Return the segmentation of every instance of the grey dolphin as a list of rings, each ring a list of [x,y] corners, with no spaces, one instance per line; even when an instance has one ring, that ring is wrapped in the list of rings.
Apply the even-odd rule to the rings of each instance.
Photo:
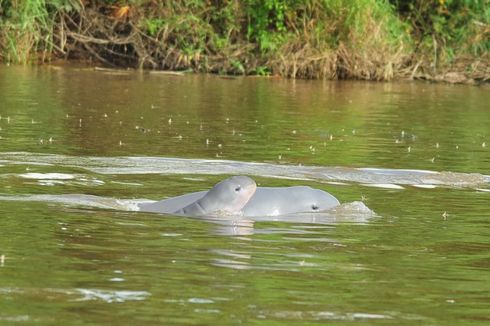
[[[340,202],[332,195],[324,191],[306,186],[295,186],[291,187],[257,187],[254,194],[238,214],[246,217],[263,216],[274,216],[298,213],[315,212],[324,211],[340,205]],[[208,191],[200,191],[179,196],[152,203],[143,203],[139,205],[140,211],[163,213],[174,213],[183,207],[194,203],[208,194]],[[208,199],[212,199],[211,195]]]
[[[242,209],[252,196],[256,189],[256,184],[254,180],[245,176],[233,176],[218,183],[210,190],[202,193],[200,196],[187,196],[185,195],[164,200],[159,202],[146,204],[144,203],[139,205],[139,209],[142,211],[166,213],[181,215],[194,216],[229,215],[240,215]]]
[[[294,186],[292,187],[258,187],[255,193],[242,210],[242,215],[250,217],[259,216],[276,216],[297,213],[316,212],[325,211],[341,204],[334,196],[324,191],[306,186]]]

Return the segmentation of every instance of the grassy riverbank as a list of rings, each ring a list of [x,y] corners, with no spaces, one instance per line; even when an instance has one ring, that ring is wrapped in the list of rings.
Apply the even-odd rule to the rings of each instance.
[[[454,81],[488,81],[490,77],[490,7],[487,0],[438,0],[434,1],[382,0],[301,0],[230,0],[226,1],[182,0],[157,1],[153,0],[126,1],[104,0],[0,0],[0,58],[9,63],[44,62],[58,58],[86,60],[110,66],[173,70],[188,70],[232,74],[280,75],[295,78],[307,78],[387,80],[395,78],[421,78]]]

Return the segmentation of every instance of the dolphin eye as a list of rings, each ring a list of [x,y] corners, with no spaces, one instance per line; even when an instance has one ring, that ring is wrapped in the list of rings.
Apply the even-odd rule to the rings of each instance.
[[[313,211],[314,210],[315,211],[319,209],[320,208],[316,205],[314,203],[311,207]]]
[[[237,186],[235,189],[235,192],[239,192],[241,190],[241,186]]]

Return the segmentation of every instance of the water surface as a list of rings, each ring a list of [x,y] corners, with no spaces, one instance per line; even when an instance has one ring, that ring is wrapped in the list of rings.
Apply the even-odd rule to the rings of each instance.
[[[392,324],[421,325],[462,324],[487,325],[490,314],[490,230],[489,226],[490,122],[489,88],[419,83],[388,83],[293,81],[270,78],[225,79],[206,75],[173,76],[135,72],[111,73],[82,68],[44,67],[40,68],[0,67],[0,308],[0,323],[77,325],[81,324],[264,325],[311,325],[329,321],[339,324]],[[208,188],[232,174],[248,174],[262,186],[310,185],[330,192],[346,205],[347,211],[304,217],[241,219],[204,219],[144,213],[131,210],[139,200],[154,200]],[[376,214],[357,211],[348,205],[360,200]]]

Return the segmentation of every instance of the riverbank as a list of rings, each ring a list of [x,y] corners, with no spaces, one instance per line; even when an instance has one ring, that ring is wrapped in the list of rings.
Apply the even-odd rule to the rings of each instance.
[[[421,79],[459,83],[484,83],[490,81],[490,13],[482,1],[406,1],[360,0],[355,2],[338,0],[320,1],[312,0],[299,3],[291,0],[245,1],[232,0],[220,2],[177,0],[167,2],[141,1],[136,5],[110,1],[68,0],[60,1],[42,0],[10,1],[0,2],[0,58],[6,63],[48,62],[55,59],[82,60],[109,67],[125,67],[160,70],[208,72],[223,74],[250,75],[276,75],[292,78],[386,80],[399,79]]]

